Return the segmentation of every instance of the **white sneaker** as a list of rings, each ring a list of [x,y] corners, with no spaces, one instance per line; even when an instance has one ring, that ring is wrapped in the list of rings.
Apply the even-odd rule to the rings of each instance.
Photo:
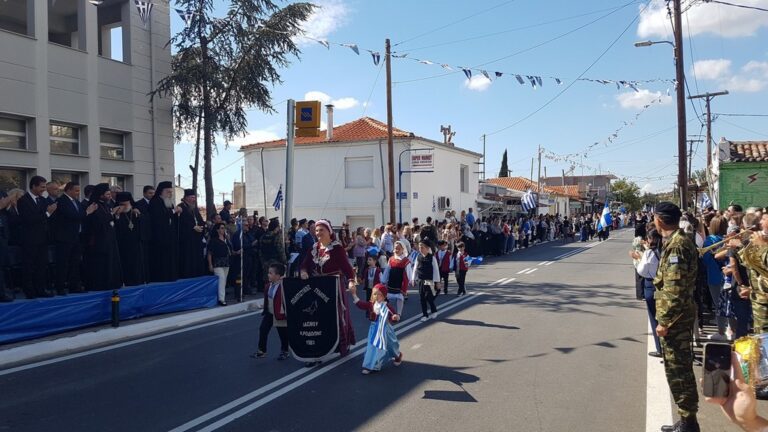
[[[438,315],[438,312],[434,312],[430,317],[432,319],[437,319]]]
[[[720,333],[716,333],[708,336],[708,339],[714,341],[725,341],[727,340],[727,336],[719,334]]]
[[[429,317],[425,317],[427,316],[423,317],[419,320],[422,322],[425,322],[429,320]]]

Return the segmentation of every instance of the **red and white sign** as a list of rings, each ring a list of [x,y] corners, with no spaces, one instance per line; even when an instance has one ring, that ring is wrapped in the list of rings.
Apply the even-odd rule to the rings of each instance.
[[[411,170],[430,170],[434,169],[434,154],[430,153],[417,153],[411,154]]]

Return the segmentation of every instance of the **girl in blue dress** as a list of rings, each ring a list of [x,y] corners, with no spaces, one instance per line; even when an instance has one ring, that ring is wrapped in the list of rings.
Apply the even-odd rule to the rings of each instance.
[[[374,371],[379,371],[386,361],[393,360],[394,366],[400,366],[403,356],[399,348],[399,344],[392,324],[400,320],[400,317],[388,303],[386,298],[387,288],[382,284],[376,284],[372,289],[370,301],[365,301],[358,298],[355,288],[350,288],[349,290],[357,307],[366,311],[371,322],[369,330],[366,351],[364,356],[362,373],[367,375]]]

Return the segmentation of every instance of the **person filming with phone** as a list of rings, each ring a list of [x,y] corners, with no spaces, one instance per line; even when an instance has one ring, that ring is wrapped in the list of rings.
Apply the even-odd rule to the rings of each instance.
[[[657,334],[661,339],[666,377],[671,392],[678,409],[680,420],[671,426],[662,426],[662,432],[696,432],[700,430],[696,415],[698,411],[698,395],[693,367],[692,333],[697,311],[694,299],[694,292],[698,266],[698,253],[695,242],[678,227],[682,213],[677,205],[667,202],[657,204],[654,224],[663,238],[663,245],[657,273],[653,283],[657,290],[654,296],[656,304]]]

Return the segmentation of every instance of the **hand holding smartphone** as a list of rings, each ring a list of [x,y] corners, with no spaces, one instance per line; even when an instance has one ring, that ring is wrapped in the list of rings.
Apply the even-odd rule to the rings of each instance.
[[[730,344],[714,343],[707,343],[704,348],[704,353],[702,387],[702,392],[705,397],[727,397],[729,394],[729,390],[732,373],[731,360],[731,353],[732,349]]]

